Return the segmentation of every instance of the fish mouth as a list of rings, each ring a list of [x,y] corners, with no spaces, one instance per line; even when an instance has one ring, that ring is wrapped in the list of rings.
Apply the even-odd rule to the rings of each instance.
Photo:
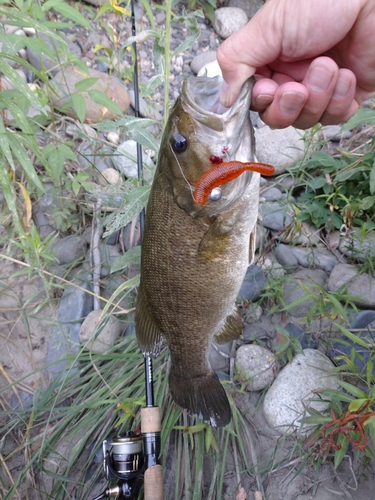
[[[195,120],[215,131],[222,132],[232,123],[235,127],[240,126],[248,116],[251,97],[251,91],[253,84],[253,77],[245,82],[238,97],[232,106],[229,108],[224,107],[220,102],[220,95],[223,79],[220,75],[212,78],[202,77],[189,77],[184,80],[182,89],[183,105],[186,111],[190,113]]]

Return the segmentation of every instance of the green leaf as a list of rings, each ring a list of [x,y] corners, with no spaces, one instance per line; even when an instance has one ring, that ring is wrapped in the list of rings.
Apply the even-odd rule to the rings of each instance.
[[[375,125],[375,110],[369,109],[359,109],[343,126],[341,130],[343,131],[350,130],[364,123]]]
[[[8,136],[9,144],[15,157],[17,158],[29,180],[39,189],[44,193],[44,188],[40,181],[38,176],[31,161],[30,161],[29,157],[17,138],[17,137],[11,134]]]
[[[350,412],[356,412],[363,406],[368,402],[368,398],[364,399],[356,399],[354,400],[350,403],[348,408]]]
[[[73,21],[78,24],[80,24],[86,28],[91,31],[91,27],[90,24],[84,16],[77,10],[61,0],[47,0],[42,7],[45,12],[52,8],[61,14],[68,19]]]
[[[8,64],[3,60],[4,54],[0,52],[0,72],[4,74],[20,92],[30,100],[35,106],[38,109],[44,114],[46,114],[46,111],[34,93],[24,81],[18,73]]]
[[[164,75],[159,74],[152,77],[144,84],[142,84],[141,96],[144,97],[154,94],[157,87],[161,85],[164,81]]]
[[[71,96],[72,101],[74,110],[77,114],[78,118],[82,124],[85,120],[86,112],[86,103],[84,97],[80,94],[73,93]]]
[[[120,116],[123,114],[116,104],[102,91],[97,90],[93,89],[94,90],[88,90],[88,93],[92,100],[96,103],[117,114]]]
[[[130,265],[134,264],[138,264],[140,261],[141,249],[140,245],[130,249],[123,255],[117,258],[111,266],[111,273],[124,270]]]
[[[369,185],[370,193],[371,195],[375,193],[375,158],[372,165],[372,168],[370,174]]]
[[[112,233],[125,226],[136,217],[137,217],[146,204],[150,193],[150,186],[143,186],[141,187],[137,187],[132,190],[129,196],[126,197],[124,206],[119,210],[110,215],[105,221],[106,229],[104,236],[108,236]]]
[[[78,92],[86,91],[94,85],[99,79],[100,78],[94,77],[87,77],[80,81],[75,84],[75,88],[77,91]]]
[[[366,348],[367,349],[369,349],[369,345],[363,340],[358,336],[352,333],[345,328],[341,325],[337,324],[338,327],[346,337],[347,337],[354,343]]]
[[[336,470],[338,466],[339,466],[346,453],[347,449],[348,449],[349,441],[344,434],[339,434],[338,440],[337,443],[340,447],[340,449],[336,451],[335,450],[334,461],[334,466]]]
[[[350,384],[344,381],[340,380],[338,382],[341,387],[342,387],[348,392],[357,398],[362,399],[368,399],[368,395],[363,391],[357,387]]]
[[[310,180],[308,184],[313,190],[318,189],[324,186],[327,182],[326,178],[323,176],[318,176],[320,177],[316,177]]]

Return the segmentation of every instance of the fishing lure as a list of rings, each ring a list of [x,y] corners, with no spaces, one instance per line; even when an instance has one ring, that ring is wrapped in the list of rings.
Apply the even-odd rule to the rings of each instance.
[[[266,176],[270,176],[274,174],[275,170],[273,166],[267,164],[251,162],[230,161],[228,162],[222,162],[212,167],[201,176],[195,187],[194,196],[194,202],[199,205],[205,205],[213,188],[216,188],[238,177],[246,171],[254,171]]]

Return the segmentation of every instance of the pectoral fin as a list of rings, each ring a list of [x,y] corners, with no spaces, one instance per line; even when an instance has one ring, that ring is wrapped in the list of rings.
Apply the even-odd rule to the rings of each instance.
[[[160,352],[162,341],[162,334],[160,330],[157,326],[151,314],[146,300],[140,286],[138,293],[136,308],[136,333],[139,346],[144,356],[156,357]]]
[[[256,248],[256,226],[255,224],[254,228],[250,234],[249,241],[249,265],[253,264]]]
[[[226,251],[230,240],[231,232],[233,228],[233,225],[230,221],[224,220],[219,216],[211,225],[201,241],[198,250],[198,256],[203,259],[212,260],[222,257]]]
[[[233,314],[227,316],[225,323],[220,333],[215,336],[215,341],[220,344],[223,344],[236,339],[240,338],[242,334],[242,318],[240,312],[236,304]]]

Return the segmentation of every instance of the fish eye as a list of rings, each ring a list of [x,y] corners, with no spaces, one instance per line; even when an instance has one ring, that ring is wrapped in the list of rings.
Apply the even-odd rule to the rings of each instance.
[[[172,147],[176,154],[177,153],[182,153],[187,150],[188,143],[187,139],[179,133],[175,133],[177,134],[174,134],[171,143]]]

